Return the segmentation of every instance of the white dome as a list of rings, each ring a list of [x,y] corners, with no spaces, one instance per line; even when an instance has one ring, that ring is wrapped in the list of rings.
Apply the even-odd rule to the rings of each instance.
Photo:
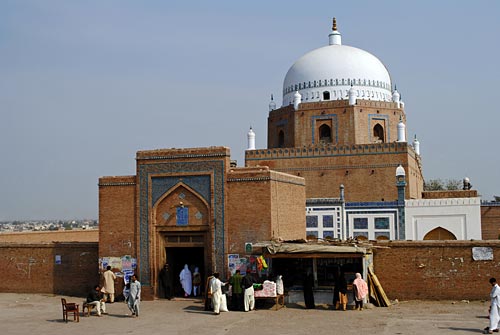
[[[283,105],[293,104],[293,96],[296,91],[300,92],[303,102],[345,99],[352,84],[358,94],[358,99],[388,101],[392,101],[391,80],[388,70],[380,60],[368,52],[354,47],[337,44],[332,44],[309,52],[296,61],[286,74],[283,87]]]

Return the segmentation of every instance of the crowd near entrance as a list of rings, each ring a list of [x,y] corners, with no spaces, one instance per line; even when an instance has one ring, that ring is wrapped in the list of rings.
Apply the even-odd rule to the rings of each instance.
[[[180,277],[182,271],[185,276],[188,271],[184,271],[186,264],[192,277],[198,271],[202,283],[205,277],[206,279],[205,266],[205,262],[204,247],[165,247],[166,257],[166,261],[169,266],[168,272],[170,272],[167,278],[172,289],[172,293],[174,297],[185,297],[186,293],[182,286]],[[194,296],[194,291],[192,286],[197,282],[193,282],[194,278],[192,278],[191,285],[190,296]],[[160,292],[159,296],[162,298],[165,297]],[[199,297],[202,292],[196,292]]]

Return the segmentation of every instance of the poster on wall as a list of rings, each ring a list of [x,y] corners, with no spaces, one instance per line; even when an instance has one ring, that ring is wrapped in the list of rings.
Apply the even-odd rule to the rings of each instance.
[[[229,254],[228,257],[228,269],[231,275],[232,275],[237,271],[235,270],[240,270],[241,275],[245,275],[247,270],[247,259],[243,257],[242,256],[241,258],[239,254]]]
[[[112,269],[118,277],[124,277],[125,282],[128,283],[128,280],[133,273],[134,273],[137,268],[137,259],[129,255],[126,255],[121,257],[103,257],[99,259],[99,267],[102,271],[106,270],[107,266],[111,266]]]

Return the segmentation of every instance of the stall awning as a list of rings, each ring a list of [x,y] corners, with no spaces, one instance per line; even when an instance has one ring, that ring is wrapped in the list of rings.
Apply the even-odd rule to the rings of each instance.
[[[268,242],[253,243],[253,247],[261,247],[266,249],[268,253],[272,255],[281,254],[359,254],[360,256],[366,254],[368,249],[365,247],[361,247],[357,245],[332,245],[324,244],[302,243],[291,243],[270,241]]]

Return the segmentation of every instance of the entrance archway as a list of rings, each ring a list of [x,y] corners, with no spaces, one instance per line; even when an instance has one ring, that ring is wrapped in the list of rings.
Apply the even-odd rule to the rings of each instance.
[[[173,280],[174,296],[183,296],[183,292],[179,278],[180,273],[187,263],[192,274],[196,266],[198,268],[202,278],[202,284],[206,278],[205,269],[205,262],[204,247],[165,247],[165,251],[166,259],[173,273]]]

